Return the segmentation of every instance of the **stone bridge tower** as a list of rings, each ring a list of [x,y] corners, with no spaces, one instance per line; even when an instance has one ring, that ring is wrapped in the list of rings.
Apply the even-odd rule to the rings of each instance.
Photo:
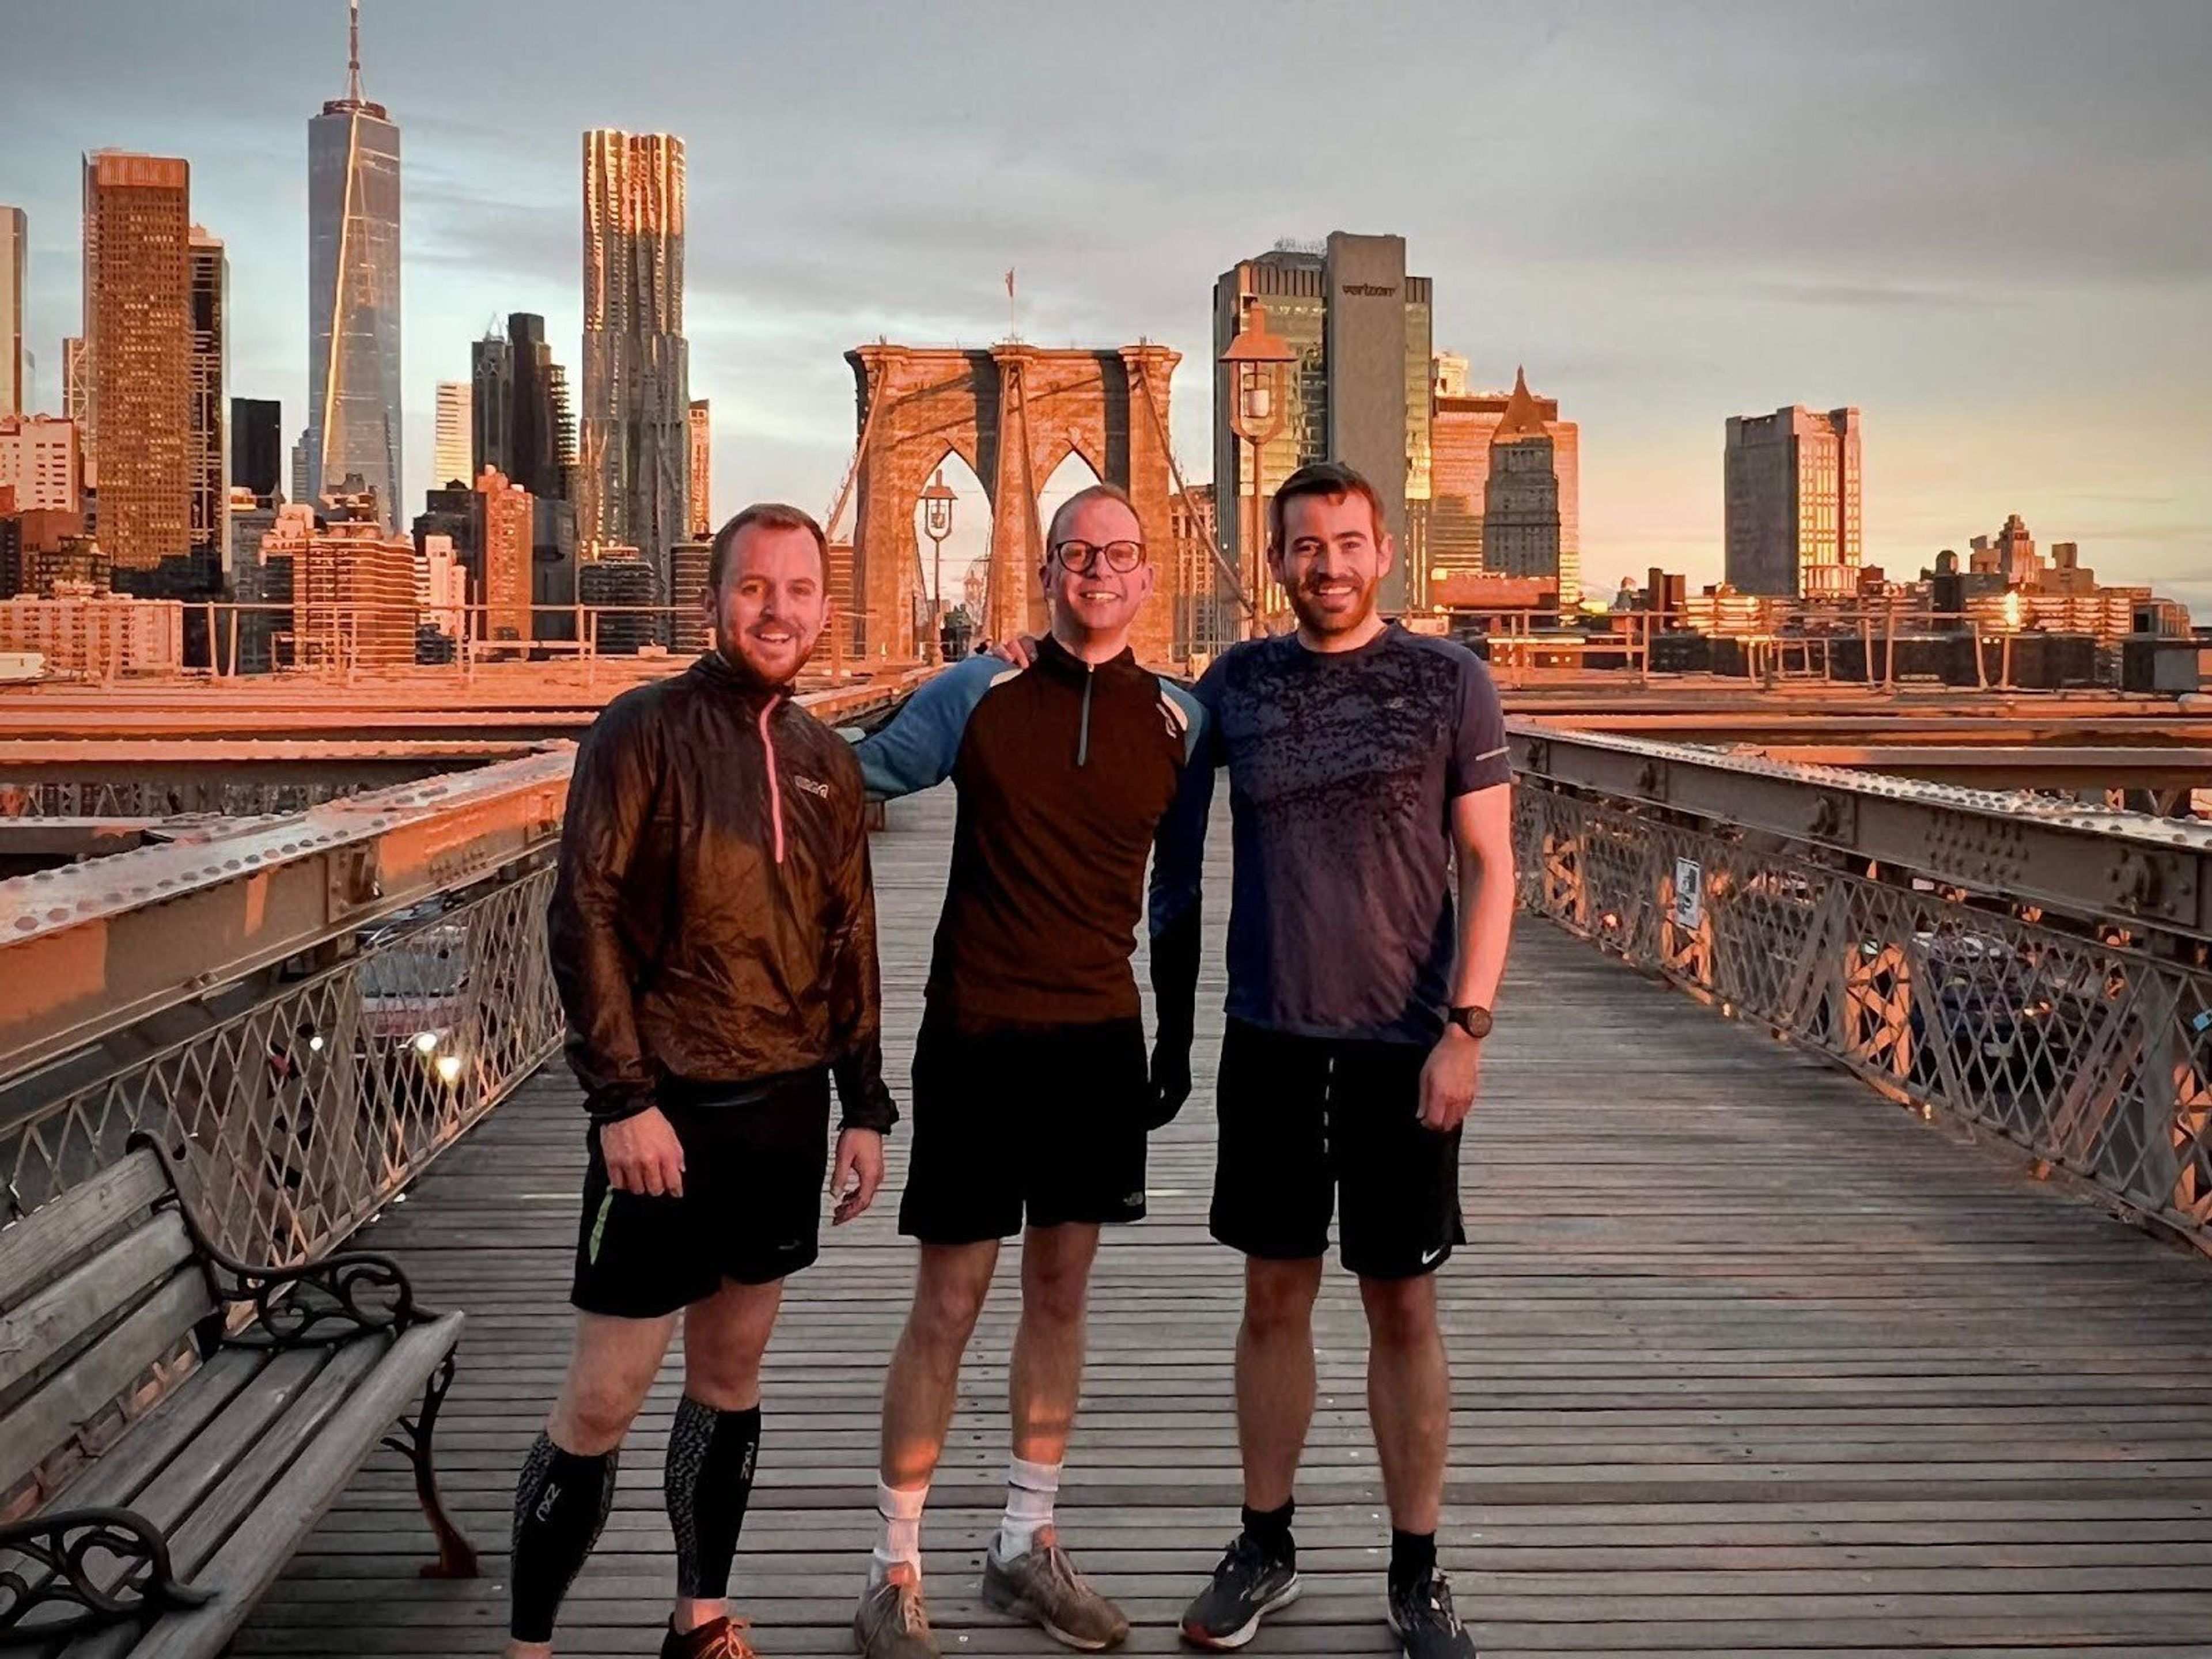
[[[1013,342],[980,350],[874,343],[846,353],[855,374],[861,441],[857,461],[853,592],[860,610],[856,653],[869,660],[919,656],[915,620],[923,586],[914,514],[920,492],[947,453],[957,453],[982,483],[993,507],[983,638],[1044,626],[1036,571],[1044,556],[1038,491],[1070,453],[1079,453],[1099,477],[1127,489],[1136,507],[1158,580],[1133,641],[1140,660],[1170,666],[1176,580],[1168,429],[1171,378],[1180,354],[1151,343],[1103,349],[1048,349]]]

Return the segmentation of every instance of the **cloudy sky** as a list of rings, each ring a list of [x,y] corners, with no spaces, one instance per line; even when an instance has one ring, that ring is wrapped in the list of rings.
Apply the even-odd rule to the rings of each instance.
[[[941,0],[937,5],[709,0],[366,0],[366,85],[404,128],[408,477],[428,478],[435,382],[467,375],[468,343],[507,310],[539,310],[572,374],[579,356],[580,130],[599,125],[678,132],[690,148],[692,388],[714,402],[718,507],[765,495],[826,505],[850,456],[855,410],[843,349],[868,338],[986,343],[1008,327],[1001,272],[1018,269],[1024,336],[1046,344],[1160,338],[1185,354],[1175,406],[1176,446],[1194,479],[1209,471],[1208,302],[1212,277],[1238,257],[1338,228],[1404,234],[1413,268],[1436,278],[1438,344],[1471,356],[1480,381],[1509,384],[1517,363],[1582,426],[1584,567],[1596,587],[1652,563],[1717,576],[1723,419],[1795,402],[1864,410],[1868,558],[1903,571],[2021,511],[2041,541],[2073,538],[2106,577],[2154,580],[2212,613],[2212,0],[1979,0],[1394,3]],[[228,241],[233,269],[234,391],[283,399],[289,428],[301,425],[307,356],[305,120],[343,84],[343,0],[0,0],[0,197],[31,214],[31,331],[43,402],[58,402],[59,339],[79,327],[77,153],[108,145],[185,155],[193,164],[194,215]]]

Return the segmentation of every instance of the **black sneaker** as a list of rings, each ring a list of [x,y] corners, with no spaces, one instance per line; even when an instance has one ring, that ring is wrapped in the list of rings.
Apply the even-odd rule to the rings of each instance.
[[[1273,1558],[1248,1534],[1239,1532],[1214,1571],[1210,1584],[1187,1609],[1180,1627],[1184,1639],[1200,1647],[1218,1650],[1237,1650],[1252,1639],[1264,1615],[1296,1601],[1302,1586],[1293,1562]]]
[[[1389,1593],[1387,1604],[1388,1623],[1399,1638],[1405,1659],[1478,1659],[1475,1645],[1455,1613],[1447,1578],[1440,1572],[1432,1572],[1426,1580]]]

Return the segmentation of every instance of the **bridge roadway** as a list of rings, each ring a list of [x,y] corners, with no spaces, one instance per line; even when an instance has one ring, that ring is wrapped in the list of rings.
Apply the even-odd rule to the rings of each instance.
[[[1462,1171],[1470,1245],[1443,1273],[1455,1398],[1443,1557],[1485,1654],[2039,1654],[2081,1649],[2161,1659],[2212,1654],[2212,1287],[2206,1267],[1880,1100],[1852,1081],[1526,920]],[[581,1148],[575,1089],[556,1062],[462,1142],[362,1240],[406,1260],[438,1305],[466,1308],[471,1321],[440,1441],[446,1491],[486,1557],[481,1581],[447,1585],[416,1577],[426,1537],[398,1459],[360,1474],[236,1643],[240,1655],[494,1654],[504,1614],[510,1483],[562,1369]],[[1129,1652],[1175,1652],[1171,1621],[1233,1528],[1237,1488],[1230,1378],[1238,1266],[1205,1235],[1212,1112],[1206,1090],[1154,1146],[1150,1220],[1111,1236],[1100,1261],[1088,1382],[1062,1511],[1071,1546],[1138,1622]],[[871,1528],[877,1389],[911,1279],[893,1218],[906,1142],[897,1138],[886,1198],[795,1283],[767,1369],[767,1439],[734,1587],[765,1656],[840,1654]],[[1362,1656],[1391,1652],[1378,1613],[1386,1522],[1362,1407],[1363,1332],[1352,1285],[1332,1269],[1317,1326],[1322,1394],[1300,1497],[1307,1598],[1268,1626],[1253,1653]],[[979,1331],[926,1532],[934,1611],[948,1655],[1011,1656],[1056,1650],[978,1607],[974,1571],[1002,1496],[1006,1353],[1015,1307],[1008,1265]],[[569,1600],[564,1654],[651,1653],[672,1571],[659,1481],[677,1380],[672,1366],[635,1429],[606,1538]],[[901,1092],[949,841],[950,799],[945,792],[899,806],[877,846],[890,1060]],[[1051,1109],[1048,1080],[1006,1079]]]

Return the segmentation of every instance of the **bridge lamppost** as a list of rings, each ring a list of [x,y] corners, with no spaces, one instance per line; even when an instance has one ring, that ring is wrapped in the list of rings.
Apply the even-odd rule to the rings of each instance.
[[[942,590],[942,548],[951,532],[955,493],[944,483],[942,468],[938,469],[930,484],[919,493],[923,509],[923,530],[933,544],[932,595],[933,642],[935,661],[943,662],[943,631],[945,610]]]
[[[1296,361],[1296,354],[1279,338],[1267,331],[1264,306],[1255,301],[1246,313],[1243,327],[1218,360],[1235,377],[1229,417],[1234,434],[1249,446],[1251,459],[1249,506],[1243,509],[1247,523],[1238,568],[1245,586],[1249,636],[1256,637],[1266,632],[1261,599],[1266,583],[1261,508],[1261,447],[1280,433],[1286,417],[1285,392],[1287,367]]]

